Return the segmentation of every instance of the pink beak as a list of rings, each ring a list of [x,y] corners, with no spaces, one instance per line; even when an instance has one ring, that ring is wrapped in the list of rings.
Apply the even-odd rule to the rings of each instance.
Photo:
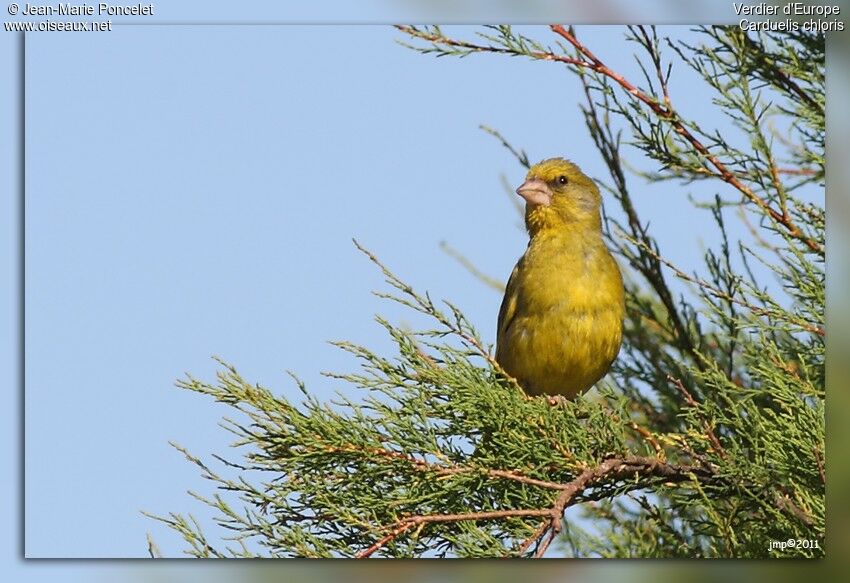
[[[545,181],[538,179],[528,179],[516,191],[517,194],[527,201],[528,204],[534,206],[550,206],[554,194]]]

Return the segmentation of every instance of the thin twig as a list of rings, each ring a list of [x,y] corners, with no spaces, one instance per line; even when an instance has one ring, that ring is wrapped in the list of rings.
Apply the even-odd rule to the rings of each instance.
[[[623,234],[634,243],[642,247],[675,273],[676,277],[694,284],[703,289],[716,298],[737,304],[751,311],[755,315],[780,319],[790,322],[809,332],[825,337],[826,333],[824,328],[796,318],[789,319],[786,315],[767,308],[761,308],[727,293],[713,286],[706,281],[695,276],[690,275],[680,269],[670,261],[662,257],[643,242]]]
[[[163,558],[160,550],[158,546],[150,533],[146,533],[146,537],[148,545],[148,552],[151,558]]]
[[[716,176],[740,191],[745,197],[757,205],[773,220],[784,227],[790,236],[803,242],[810,250],[822,254],[824,250],[820,244],[804,234],[793,221],[772,207],[769,202],[756,195],[753,190],[741,182],[737,176],[721,161],[682,123],[672,105],[659,103],[657,99],[648,95],[635,86],[624,77],[607,66],[569,31],[561,25],[550,25],[551,30],[571,44],[587,60],[575,59],[570,64],[595,71],[613,80],[634,97],[646,105],[660,118],[669,122],[675,132],[684,138],[701,155],[712,165],[717,172]]]
[[[531,167],[529,158],[526,152],[522,149],[518,150],[514,148],[512,144],[497,130],[486,125],[482,124],[478,127],[483,131],[489,134],[499,140],[501,144],[511,152],[521,165],[528,169]]]
[[[712,445],[712,447],[722,459],[726,457],[725,451],[710,424],[704,420],[703,425],[708,438]],[[671,375],[668,375],[667,379],[674,384],[683,395],[688,405],[696,409],[699,409],[699,404],[685,387],[681,379],[676,378]]]
[[[789,91],[795,94],[809,105],[809,106],[823,116],[824,110],[823,106],[818,103],[805,91],[796,84],[772,59],[767,57],[766,51],[762,50],[755,46],[755,42],[746,34],[740,35],[748,45],[750,50],[749,54],[758,56],[759,62],[766,68],[770,70]]]
[[[498,279],[485,274],[478,269],[472,261],[445,241],[441,241],[440,246],[441,250],[454,259],[474,277],[489,287],[500,292],[504,292],[506,284]]]
[[[355,247],[363,253],[376,265],[381,269],[389,284],[414,300],[418,306],[407,304],[421,312],[429,313],[450,331],[470,346],[500,375],[516,388],[524,392],[519,382],[502,367],[488,350],[482,345],[481,341],[465,331],[461,326],[453,324],[449,318],[434,307],[429,298],[424,298],[417,294],[412,287],[404,283],[391,271],[371,252],[360,244],[356,239],[352,239]],[[383,296],[393,298],[400,301],[396,296]]]

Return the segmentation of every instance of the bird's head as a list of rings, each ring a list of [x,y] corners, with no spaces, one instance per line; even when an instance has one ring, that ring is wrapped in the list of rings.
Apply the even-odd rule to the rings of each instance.
[[[588,226],[599,228],[601,196],[595,183],[580,170],[578,166],[562,158],[551,158],[540,162],[530,168],[525,181],[516,191],[526,202],[526,211],[525,216],[527,228],[532,235],[549,228],[580,228]]]

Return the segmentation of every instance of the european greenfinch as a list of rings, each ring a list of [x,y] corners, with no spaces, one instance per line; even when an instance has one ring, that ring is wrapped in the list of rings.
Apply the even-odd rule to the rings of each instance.
[[[529,396],[550,395],[571,399],[587,390],[606,374],[620,349],[624,311],[624,292],[621,273],[616,262],[603,241],[600,209],[601,198],[598,186],[574,164],[561,158],[543,160],[530,169],[524,182],[515,192],[526,201],[525,222],[530,238],[527,249],[514,268],[509,280],[498,318],[496,359],[506,373],[514,377]]]

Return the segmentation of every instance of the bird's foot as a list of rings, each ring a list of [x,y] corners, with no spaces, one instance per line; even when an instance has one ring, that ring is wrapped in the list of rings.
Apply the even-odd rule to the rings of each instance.
[[[547,399],[548,404],[551,406],[565,405],[567,403],[568,399],[561,395],[555,395],[553,396],[548,396]]]

